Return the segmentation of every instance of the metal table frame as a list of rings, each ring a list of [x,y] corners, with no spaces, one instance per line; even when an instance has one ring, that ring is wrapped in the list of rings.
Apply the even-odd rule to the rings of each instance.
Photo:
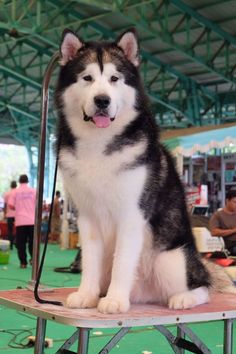
[[[108,354],[114,347],[129,331],[132,327],[151,326],[161,333],[167,340],[173,352],[178,354],[182,354],[186,351],[199,354],[208,354],[213,353],[201,339],[187,326],[188,324],[206,322],[218,320],[224,321],[224,328],[223,339],[224,345],[223,354],[233,354],[233,322],[236,318],[236,300],[235,295],[229,294],[212,294],[211,303],[198,306],[190,310],[170,310],[165,307],[153,304],[147,305],[132,305],[130,311],[124,314],[110,315],[105,315],[101,314],[95,309],[70,309],[58,306],[47,304],[40,304],[35,301],[32,291],[25,289],[15,289],[17,290],[0,291],[0,304],[36,316],[37,320],[35,354],[43,354],[47,320],[71,326],[76,327],[76,331],[56,352],[56,354],[72,354],[73,352],[68,349],[78,340],[77,354],[89,354],[89,333],[91,329],[98,328],[117,328],[117,332],[99,352],[98,354]],[[76,290],[71,288],[60,288],[48,292],[44,292],[44,298],[50,300],[58,299],[63,302],[70,292]],[[176,336],[166,327],[166,325],[176,325]]]

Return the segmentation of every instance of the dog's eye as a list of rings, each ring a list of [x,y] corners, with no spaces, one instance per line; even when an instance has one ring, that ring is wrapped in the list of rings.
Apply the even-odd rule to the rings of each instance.
[[[111,82],[115,82],[119,80],[119,78],[115,76],[111,76],[111,80],[110,78]]]
[[[87,75],[82,78],[86,81],[92,81],[92,76],[91,75]]]

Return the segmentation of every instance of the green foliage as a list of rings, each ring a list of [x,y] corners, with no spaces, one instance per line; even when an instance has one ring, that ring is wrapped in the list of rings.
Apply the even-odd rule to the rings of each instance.
[[[0,147],[0,196],[9,189],[11,181],[14,180],[18,181],[19,175],[22,174],[29,174],[29,165],[27,152],[26,148],[22,146],[10,145],[5,145],[1,144]]]

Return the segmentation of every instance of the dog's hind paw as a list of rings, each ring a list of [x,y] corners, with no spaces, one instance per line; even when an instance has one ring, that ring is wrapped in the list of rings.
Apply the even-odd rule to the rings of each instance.
[[[168,307],[171,309],[188,309],[192,308],[197,305],[197,301],[196,296],[189,291],[190,292],[185,292],[177,294],[174,295],[170,297],[168,304]]]
[[[170,309],[189,309],[202,304],[206,303],[210,300],[209,295],[209,291],[207,287],[202,286],[191,290],[176,294],[170,297],[168,304]]]
[[[109,314],[124,313],[128,311],[130,306],[129,300],[128,299],[126,300],[117,298],[103,297],[99,302],[98,307],[98,311],[105,314]]]
[[[78,291],[70,294],[67,298],[65,304],[66,307],[71,308],[92,308],[97,307],[98,301],[99,301],[99,297],[97,296],[92,296],[91,294],[87,293],[83,293],[79,291]]]

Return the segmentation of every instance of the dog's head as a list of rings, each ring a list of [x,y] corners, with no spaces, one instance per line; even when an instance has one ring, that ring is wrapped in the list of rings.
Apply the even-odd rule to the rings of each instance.
[[[124,33],[114,42],[85,42],[70,30],[65,30],[63,34],[60,50],[61,59],[60,60],[61,69],[59,77],[57,92],[60,97],[60,106],[63,106],[66,115],[71,122],[79,121],[92,127],[105,128],[109,127],[115,120],[126,117],[134,117],[136,113],[136,104],[137,98],[136,90],[140,83],[139,76],[137,68],[139,64],[139,50],[136,32],[133,28]]]

